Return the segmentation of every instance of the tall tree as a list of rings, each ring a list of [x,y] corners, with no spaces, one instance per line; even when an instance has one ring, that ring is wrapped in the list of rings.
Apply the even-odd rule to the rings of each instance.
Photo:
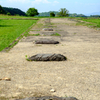
[[[60,17],[64,17],[69,16],[69,12],[66,8],[62,8],[58,11],[60,11],[59,14]]]
[[[6,13],[4,9],[3,9],[1,5],[0,6],[0,14],[5,14]]]
[[[34,16],[39,14],[37,9],[33,8],[29,8],[26,13],[28,16]]]

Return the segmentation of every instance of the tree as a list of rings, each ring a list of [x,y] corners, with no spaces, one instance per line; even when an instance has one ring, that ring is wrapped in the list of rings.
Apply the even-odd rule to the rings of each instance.
[[[1,5],[0,6],[0,14],[5,14],[6,13],[4,9],[3,9]]]
[[[54,12],[50,12],[50,17],[55,17],[55,16]]]
[[[69,16],[69,12],[66,8],[62,8],[58,11],[60,11],[59,14],[60,17],[64,17]]]
[[[26,13],[28,16],[34,16],[39,14],[37,9],[33,8],[29,8]]]
[[[7,15],[11,15],[10,12],[7,12]]]

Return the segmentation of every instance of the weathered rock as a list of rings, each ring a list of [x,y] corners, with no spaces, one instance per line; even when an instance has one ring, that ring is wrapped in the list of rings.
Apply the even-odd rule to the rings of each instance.
[[[64,56],[60,54],[38,54],[36,55],[35,55],[31,57],[28,58],[29,61],[64,61],[68,59]]]
[[[5,77],[5,78],[0,79],[0,81],[3,80],[7,81],[11,81],[11,78],[9,78]]]
[[[6,78],[6,77],[1,80],[10,81],[11,81],[11,78]]]
[[[73,97],[60,97],[52,96],[54,97],[50,96],[46,96],[42,97],[33,97],[22,99],[15,99],[18,100],[79,100],[77,98]]]
[[[53,31],[53,29],[47,28],[45,28],[41,30],[45,31]]]
[[[38,40],[34,42],[36,43],[34,44],[59,44],[59,42],[58,41],[50,40]]]

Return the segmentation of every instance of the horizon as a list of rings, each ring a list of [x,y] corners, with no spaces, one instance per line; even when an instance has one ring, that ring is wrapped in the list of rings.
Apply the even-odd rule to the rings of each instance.
[[[64,0],[63,1],[57,0],[7,0],[3,1],[5,0],[0,0],[0,4],[2,7],[6,7],[17,8],[25,12],[30,8],[33,7],[37,9],[39,13],[53,11],[59,11],[61,7],[62,8],[66,8],[69,12],[71,15],[71,13],[84,14],[84,15],[93,13],[98,12],[100,12],[100,0],[94,0],[96,1],[92,0],[88,0],[88,1],[86,0],[82,1],[78,0],[74,1],[75,0],[66,0],[68,1]]]

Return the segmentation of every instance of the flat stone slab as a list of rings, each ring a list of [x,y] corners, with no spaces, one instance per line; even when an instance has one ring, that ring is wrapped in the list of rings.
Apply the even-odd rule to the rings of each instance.
[[[64,56],[60,54],[38,54],[36,55],[35,55],[31,57],[28,58],[29,61],[64,61],[68,59]]]
[[[38,40],[34,42],[36,43],[34,44],[59,44],[59,42],[58,41],[50,40]]]
[[[53,29],[47,28],[45,28],[41,30],[45,31],[53,31]]]
[[[46,96],[42,97],[33,97],[22,99],[15,99],[18,100],[79,100],[77,98],[73,97],[59,97],[53,96],[55,97],[49,96]]]

